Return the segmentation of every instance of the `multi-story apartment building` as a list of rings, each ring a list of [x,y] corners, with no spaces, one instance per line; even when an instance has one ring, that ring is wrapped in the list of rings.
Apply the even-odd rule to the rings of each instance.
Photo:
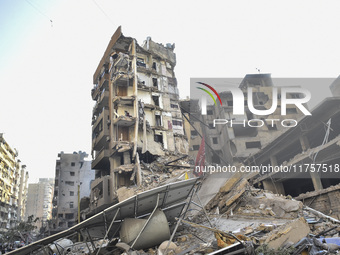
[[[18,218],[20,221],[24,220],[26,213],[27,204],[28,188],[28,180],[29,176],[27,171],[26,170],[26,165],[22,165],[20,169],[20,179],[18,193]]]
[[[287,109],[286,115],[281,115],[281,100],[277,100],[277,109],[272,113],[265,116],[253,114],[248,107],[248,87],[252,88],[252,102],[255,109],[262,110],[267,110],[271,108],[273,102],[272,93],[274,85],[270,74],[247,74],[238,87],[242,92],[244,96],[244,107],[245,111],[243,115],[234,115],[233,110],[234,101],[232,93],[229,91],[220,92],[219,94],[223,105],[217,104],[207,106],[207,114],[202,116],[203,126],[206,142],[210,146],[206,150],[206,162],[224,165],[227,164],[244,163],[244,160],[261,150],[267,144],[279,135],[288,130],[287,126],[292,125],[297,123],[291,123],[292,120],[297,120],[305,115],[294,105],[289,105]],[[297,93],[289,93],[286,98],[295,98],[304,97],[304,95]],[[229,124],[214,124],[215,119],[223,120]],[[190,149],[197,152],[200,147],[196,144],[191,145]],[[277,98],[280,99],[281,93],[278,86]],[[280,124],[284,120],[284,126]]]
[[[16,150],[11,148],[4,138],[2,133],[0,136],[0,230],[3,231],[10,228],[14,227],[18,221],[22,220],[25,211],[28,174],[29,173],[25,171],[26,165],[20,166],[20,160],[17,159],[18,154]]]
[[[34,219],[39,217],[39,220],[35,222],[35,226],[36,226],[38,230],[42,227],[47,225],[48,221],[52,219],[52,204],[54,185],[54,178],[40,178],[38,183],[33,183],[28,185],[28,193],[26,213],[26,221],[29,216],[33,215]]]
[[[116,190],[123,186],[139,186],[141,181],[140,161],[149,161],[158,156],[162,156],[167,151],[187,153],[188,149],[187,142],[184,138],[182,116],[179,107],[179,97],[174,70],[176,63],[176,56],[174,52],[174,45],[170,44],[164,46],[153,41],[149,36],[141,47],[134,38],[126,37],[122,34],[120,26],[113,35],[105,52],[95,72],[93,79],[92,99],[96,101],[93,111],[92,126],[92,155],[94,159],[91,167],[96,170],[96,178],[91,187],[91,208],[96,211],[116,202]]]
[[[58,154],[59,159],[56,162],[55,181],[54,186],[53,207],[52,214],[54,221],[53,227],[55,231],[60,231],[68,228],[76,224],[78,216],[78,202],[81,198],[90,196],[90,185],[94,178],[94,171],[91,170],[91,161],[86,159],[88,155],[84,152],[78,151],[80,152],[68,153],[62,152]]]

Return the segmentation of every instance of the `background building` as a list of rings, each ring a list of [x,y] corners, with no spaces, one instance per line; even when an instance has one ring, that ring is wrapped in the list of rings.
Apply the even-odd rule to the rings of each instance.
[[[80,152],[68,153],[62,152],[58,154],[59,159],[56,160],[55,182],[54,186],[53,209],[52,213],[54,221],[53,225],[54,231],[60,231],[68,228],[76,224],[78,213],[78,187],[80,194],[80,199],[84,197],[90,197],[90,186],[95,174],[91,169],[91,161],[85,159],[89,156],[84,152],[78,151]]]
[[[244,98],[244,107],[245,111],[243,115],[233,115],[233,108],[234,102],[232,93],[228,91],[219,92],[223,104],[207,105],[207,115],[202,115],[203,126],[207,144],[213,149],[206,150],[206,161],[210,163],[223,164],[243,163],[245,159],[261,150],[262,148],[276,137],[286,131],[289,128],[281,126],[281,121],[285,119],[292,119],[297,120],[304,115],[295,105],[289,105],[286,116],[281,115],[281,92],[279,87],[275,87],[278,89],[277,96],[277,107],[274,112],[266,116],[253,114],[249,109],[248,104],[248,88],[252,88],[252,102],[255,109],[260,110],[267,110],[271,108],[273,103],[273,92],[274,85],[270,74],[247,74],[241,82],[238,88],[243,92]],[[235,123],[232,125],[228,124],[220,125],[213,125],[214,119],[220,119]],[[298,93],[289,93],[286,98],[298,98],[304,96]],[[271,123],[270,119],[276,119],[275,123]],[[191,149],[198,150],[197,146]],[[292,123],[286,123],[287,127]],[[250,120],[250,125],[247,124]]]
[[[34,215],[33,219],[38,218],[40,219],[34,223],[39,231],[42,226],[46,226],[48,221],[52,219],[52,204],[54,185],[54,178],[40,178],[38,183],[33,183],[28,185],[28,193],[26,213],[26,221],[29,216]]]
[[[20,165],[20,161],[21,160],[17,159],[18,154],[16,150],[11,148],[4,138],[2,133],[0,133],[0,203],[0,231],[3,231],[16,225],[18,221],[22,220],[25,213],[26,203],[27,188],[28,172],[25,171],[26,165]]]
[[[106,50],[95,72],[93,79],[92,99],[96,101],[93,111],[92,126],[92,168],[96,170],[96,178],[91,187],[91,195],[90,206],[92,210],[98,211],[117,201],[116,192],[120,187],[139,186],[141,181],[140,161],[149,162],[153,160],[158,156],[164,156],[166,151],[184,153],[188,153],[188,145],[184,136],[182,116],[179,106],[179,97],[174,69],[176,62],[176,56],[174,52],[174,44],[166,44],[166,46],[153,42],[149,36],[141,47],[134,38],[123,36],[120,26],[112,37]]]

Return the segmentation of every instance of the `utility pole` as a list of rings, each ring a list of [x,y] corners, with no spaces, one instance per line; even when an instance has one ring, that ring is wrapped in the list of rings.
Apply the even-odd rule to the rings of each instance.
[[[80,222],[80,184],[78,184],[78,225]],[[78,234],[78,242],[82,241],[81,240],[81,237],[79,232]]]

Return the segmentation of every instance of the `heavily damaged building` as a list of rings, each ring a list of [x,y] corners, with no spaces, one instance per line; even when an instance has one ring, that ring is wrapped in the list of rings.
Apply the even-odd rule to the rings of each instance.
[[[78,203],[81,198],[90,196],[90,187],[91,183],[94,179],[94,173],[91,168],[91,161],[86,159],[88,155],[84,152],[78,151],[80,152],[68,153],[62,152],[58,154],[59,159],[57,159],[56,163],[55,176],[52,214],[53,220],[53,232],[58,232],[69,228],[77,223],[78,219]]]
[[[134,38],[126,37],[122,34],[120,26],[112,37],[93,77],[94,88],[92,90],[92,98],[96,103],[93,109],[92,126],[92,169],[96,170],[95,180],[91,185],[91,191],[90,210],[99,211],[117,201],[117,190],[122,187],[137,186],[141,185],[141,176],[140,161],[152,162],[156,156],[164,156],[165,151],[183,153],[187,153],[188,149],[187,141],[184,136],[182,115],[179,106],[179,96],[174,69],[176,62],[176,56],[174,52],[174,44],[162,45],[153,41],[149,36],[141,47]]]
[[[340,141],[340,111],[339,107],[340,103],[340,94],[335,92],[339,90],[340,85],[339,78],[332,83],[331,88],[334,96],[325,99],[320,103],[311,111],[312,115],[301,118],[297,126],[289,130],[272,141],[260,151],[247,160],[247,164],[252,165],[267,165],[278,166],[283,165],[288,167],[292,170],[285,174],[281,172],[273,173],[264,173],[254,176],[253,183],[262,186],[266,189],[281,194],[287,194],[308,200],[310,204],[315,200],[316,194],[332,194],[338,189],[333,188],[327,189],[332,185],[340,184],[339,169],[340,155],[339,151]],[[333,200],[338,202],[338,194],[332,200],[326,195],[323,200],[325,210],[330,210],[330,204],[334,204]],[[304,192],[318,191],[308,195],[298,196]],[[340,211],[336,210],[338,215]]]
[[[189,146],[189,150],[188,155],[191,160],[195,159],[198,151],[202,142],[202,138],[205,133],[204,132],[198,100],[190,99],[180,100],[180,105],[183,117],[184,129],[185,134],[187,138]]]

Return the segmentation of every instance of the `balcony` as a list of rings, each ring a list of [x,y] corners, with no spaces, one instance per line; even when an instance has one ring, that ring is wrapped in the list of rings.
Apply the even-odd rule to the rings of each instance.
[[[133,103],[135,99],[135,96],[117,96],[113,98],[113,103],[114,105],[118,104],[123,105],[130,105],[130,107]]]
[[[102,148],[106,147],[106,143],[108,142],[109,134],[109,127],[107,123],[107,118],[104,117],[107,116],[104,110],[104,114],[99,115],[102,116],[96,120],[98,121],[97,124],[98,125],[93,125],[92,132],[93,136],[92,143],[92,148],[97,151],[101,150]],[[108,111],[107,109],[107,113],[108,115]]]
[[[98,100],[96,104],[93,109],[93,115],[98,115],[102,109],[104,107],[108,107],[109,97],[109,91],[105,89],[101,92],[101,93],[98,98]]]
[[[129,116],[125,116],[121,115],[122,116],[116,117],[113,121],[113,125],[116,125],[125,127],[129,127],[134,125],[136,121],[136,117]]]
[[[92,98],[93,100],[97,100],[100,95],[102,90],[104,89],[108,89],[109,81],[110,78],[109,73],[103,73],[100,79],[99,80],[98,84],[95,85],[91,92]]]
[[[116,141],[113,143],[112,150],[112,155],[116,153],[117,152],[121,153],[127,151],[131,150],[133,147],[133,142],[125,141]]]
[[[93,170],[94,169],[109,169],[110,165],[109,160],[110,153],[108,149],[104,149],[96,153],[95,158],[92,162],[91,166]]]
[[[98,124],[102,121],[103,126],[105,123],[106,125],[106,120],[110,119],[109,118],[109,109],[105,107],[104,107],[97,118],[94,117],[93,121],[92,122],[92,133],[97,126],[98,128]]]
[[[117,86],[132,86],[133,84],[133,79],[134,75],[133,72],[123,72],[119,71],[114,74],[112,79],[113,83]]]
[[[112,177],[108,175],[100,178],[95,179],[91,184],[91,191],[90,206],[90,210],[93,211],[99,211],[112,204],[113,199],[112,199],[110,194],[113,194],[110,189],[111,186],[113,186],[109,184],[112,183]]]

